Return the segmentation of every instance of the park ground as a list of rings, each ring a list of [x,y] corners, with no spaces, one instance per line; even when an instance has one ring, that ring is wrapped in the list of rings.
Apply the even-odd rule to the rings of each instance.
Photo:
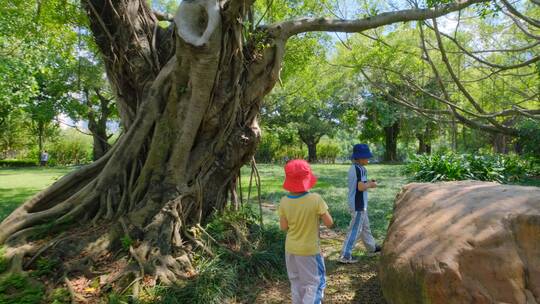
[[[313,191],[321,194],[328,204],[336,225],[332,230],[325,229],[321,231],[321,245],[327,269],[327,285],[325,298],[327,303],[384,303],[378,277],[378,257],[368,257],[360,243],[355,252],[360,261],[358,264],[344,265],[337,263],[346,228],[350,219],[346,203],[346,180],[348,165],[313,165],[313,171],[320,178]],[[27,199],[42,189],[53,183],[59,178],[74,169],[72,166],[67,168],[34,168],[0,169],[0,221]],[[393,203],[396,195],[408,179],[403,172],[403,165],[370,164],[368,169],[369,178],[377,179],[379,187],[370,192],[369,203],[369,212],[372,232],[377,242],[382,243],[386,235],[387,227],[392,215]],[[261,197],[265,226],[277,225],[278,219],[275,211],[279,200],[285,193],[281,186],[284,176],[282,167],[277,165],[258,164],[261,181]],[[248,296],[249,302],[264,303],[290,303],[288,280],[284,276],[279,279],[269,280],[252,289],[253,295]],[[246,167],[242,171],[242,199],[246,202],[251,169]],[[257,204],[257,192],[255,187],[252,187],[250,204]],[[537,181],[524,181],[528,185],[538,185]]]

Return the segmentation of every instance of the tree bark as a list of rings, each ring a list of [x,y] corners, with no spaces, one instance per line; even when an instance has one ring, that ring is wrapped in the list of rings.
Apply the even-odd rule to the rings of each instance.
[[[323,136],[320,134],[306,134],[299,131],[299,137],[301,140],[301,142],[305,143],[308,149],[308,162],[312,163],[316,163],[318,161],[317,152],[317,144],[319,143],[320,139]]]
[[[385,146],[384,161],[393,162],[398,161],[397,152],[397,141],[400,129],[399,126],[399,121],[395,121],[392,125],[384,127]]]
[[[495,134],[493,135],[492,136],[493,153],[505,154],[509,153],[508,139],[506,136],[499,134]]]
[[[417,154],[431,154],[431,143],[430,139],[431,137],[430,130],[428,126],[427,125],[423,133],[417,134],[416,136],[418,140],[418,147]]]
[[[317,156],[317,143],[311,142],[310,143],[306,143],[308,147],[308,161],[311,163],[316,163],[318,159]]]
[[[29,240],[45,223],[56,226],[87,223],[107,228],[101,234],[91,236],[73,231],[53,247],[61,248],[62,244],[73,243],[74,248],[62,260],[75,260],[88,245],[100,243],[93,251],[85,253],[96,258],[104,253],[117,251],[121,235],[127,235],[137,243],[130,248],[130,253],[146,273],[154,273],[160,282],[169,283],[192,271],[185,246],[194,236],[188,231],[189,227],[204,222],[213,211],[225,209],[231,187],[242,165],[250,160],[253,155],[260,136],[257,117],[264,95],[268,93],[275,83],[283,55],[284,41],[269,39],[270,47],[260,48],[257,41],[244,45],[241,38],[242,26],[236,21],[241,8],[230,17],[224,11],[223,18],[202,46],[196,47],[175,36],[159,41],[160,34],[154,34],[156,23],[144,1],[120,1],[111,8],[111,2],[94,0],[86,3],[91,18],[91,26],[97,41],[105,57],[106,66],[118,98],[119,111],[127,131],[112,149],[96,162],[64,177],[52,186],[38,194],[16,210],[0,224],[0,242],[7,246],[7,256],[11,263],[10,271],[19,271],[32,265],[23,265],[24,257],[33,256],[46,246],[28,246]],[[175,53],[169,58],[163,54],[171,42],[166,39],[173,39]],[[207,15],[199,11],[201,19]]]
[[[95,113],[90,102],[88,90],[85,91],[88,105],[88,128],[93,138],[93,159],[94,161],[104,156],[111,146],[107,141],[110,137],[107,133],[107,124],[111,110],[111,104],[112,100],[110,100],[101,95],[99,89],[95,89],[96,96],[98,97],[100,103],[99,108],[99,112]]]

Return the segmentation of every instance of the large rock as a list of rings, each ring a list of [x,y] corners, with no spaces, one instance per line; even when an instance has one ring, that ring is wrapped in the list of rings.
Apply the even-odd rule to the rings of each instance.
[[[513,303],[540,304],[540,188],[503,185],[493,183],[465,181],[430,184],[407,184],[396,199],[393,218],[384,244],[381,258],[380,275],[384,297],[390,303],[414,304],[419,303]]]

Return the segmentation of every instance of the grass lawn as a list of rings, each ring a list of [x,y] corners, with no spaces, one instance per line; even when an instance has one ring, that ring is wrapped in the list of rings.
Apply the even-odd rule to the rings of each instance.
[[[50,168],[37,167],[33,168],[0,168],[0,222],[6,217],[23,202],[41,190],[52,184],[60,177],[73,170],[73,167],[65,168]]]
[[[372,233],[377,240],[382,242],[386,234],[386,229],[391,216],[394,199],[400,188],[407,182],[406,178],[402,173],[403,165],[391,165],[371,164],[367,166],[369,179],[376,179],[380,185],[377,189],[371,189],[369,193],[368,204]],[[338,230],[346,230],[351,218],[348,209],[347,198],[347,174],[350,165],[331,165],[321,164],[312,166],[314,173],[319,179],[312,191],[320,194],[327,203]],[[258,166],[261,179],[261,197],[266,206],[273,206],[270,210],[277,208],[280,198],[286,194],[282,187],[284,176],[283,166],[260,164]],[[243,198],[246,200],[251,168],[244,168],[242,172]],[[278,219],[276,212],[266,211],[264,215],[267,223],[277,223]],[[252,187],[251,202],[256,201],[256,188]]]
[[[37,168],[0,168],[0,221],[27,199],[54,182],[62,176],[73,170],[75,167],[59,168]],[[379,188],[369,191],[369,208],[371,224],[375,238],[380,241],[384,240],[387,224],[391,214],[393,201],[397,192],[406,181],[405,177],[401,173],[402,165],[384,165],[374,164],[368,166],[368,176],[373,179],[377,179],[380,184]],[[313,169],[319,180],[313,191],[321,194],[328,204],[338,229],[346,229],[350,219],[346,202],[347,184],[346,176],[350,165],[313,165]],[[282,187],[284,176],[283,167],[278,165],[258,164],[261,180],[261,197],[266,206],[277,206],[280,198],[286,194]],[[250,172],[250,168],[245,167],[242,171],[243,199],[247,200]],[[268,210],[273,208],[265,208],[265,223],[270,224],[277,224],[277,213]],[[251,196],[251,202],[256,203],[257,191],[253,185]]]

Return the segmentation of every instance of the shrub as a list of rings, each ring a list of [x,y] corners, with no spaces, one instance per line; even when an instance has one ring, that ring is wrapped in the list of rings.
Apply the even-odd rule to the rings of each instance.
[[[44,286],[31,280],[27,277],[19,274],[13,274],[0,279],[0,303],[5,304],[40,304],[44,294]]]
[[[531,163],[520,157],[511,155],[467,154],[460,155],[452,153],[439,153],[431,155],[419,155],[412,157],[406,167],[406,172],[410,174],[414,174],[413,179],[419,181],[435,182],[440,181],[469,180],[494,181],[503,183],[517,180],[523,177],[532,170]]]
[[[264,163],[270,163],[275,161],[276,156],[276,152],[278,149],[280,144],[277,135],[270,132],[263,134],[260,143],[257,148],[255,156],[257,162]]]
[[[44,276],[48,276],[54,274],[59,266],[60,266],[60,261],[57,259],[51,258],[41,257],[37,260],[36,265],[36,269],[32,274],[32,276],[39,277]]]
[[[21,160],[17,159],[6,159],[4,160],[0,160],[0,167],[32,167],[37,165],[37,161],[35,160],[31,160],[25,159]]]
[[[67,137],[60,140],[50,145],[48,150],[50,155],[49,161],[49,165],[53,166],[56,165],[77,165],[84,164],[88,163],[92,161],[92,154],[91,147],[84,141],[78,138]]]
[[[319,161],[326,163],[335,163],[337,157],[340,155],[341,151],[338,145],[336,144],[329,143],[327,144],[319,144],[317,147],[317,152]]]
[[[293,146],[283,146],[276,152],[275,156],[276,160],[280,161],[287,161],[293,159],[303,159],[307,157],[307,149],[303,147],[304,148],[301,148]]]

